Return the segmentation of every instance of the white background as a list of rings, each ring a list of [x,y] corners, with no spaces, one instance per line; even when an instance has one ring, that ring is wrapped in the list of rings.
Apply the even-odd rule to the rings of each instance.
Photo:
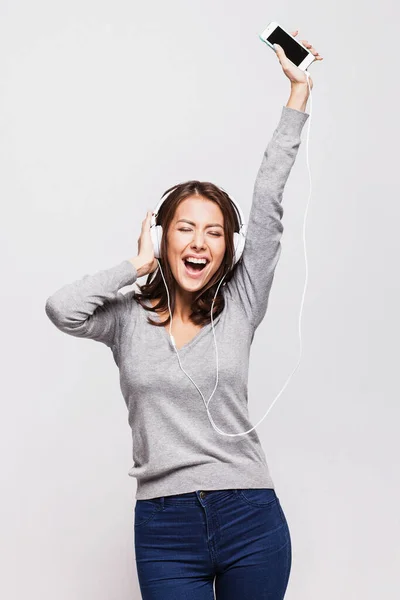
[[[310,41],[325,58],[309,68],[314,81],[312,114],[302,132],[302,145],[284,192],[284,235],[267,314],[254,339],[249,384],[249,403],[253,424],[260,419],[281,389],[299,357],[298,317],[305,277],[302,226],[310,188],[306,160],[308,126],[312,192],[306,231],[309,280],[302,319],[303,359],[292,380],[258,430],[292,536],[293,560],[286,600],[393,600],[399,597],[399,385],[397,380],[399,357],[399,82],[396,56],[398,15],[393,3],[329,2],[167,2],[10,0],[1,2],[0,48],[1,268],[2,361],[0,594],[8,600],[139,600],[133,543],[133,515],[136,481],[126,475],[132,465],[130,431],[115,364],[106,346],[64,335],[45,317],[45,299],[62,285],[135,256],[142,220],[167,188],[189,178],[212,181],[232,193],[248,218],[254,181],[265,149],[290,94],[290,85],[275,55],[257,36],[272,19]]]

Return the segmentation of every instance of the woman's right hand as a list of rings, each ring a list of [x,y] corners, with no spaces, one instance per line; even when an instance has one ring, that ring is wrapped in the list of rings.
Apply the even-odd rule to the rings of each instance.
[[[154,255],[154,249],[150,232],[150,226],[152,214],[152,211],[148,211],[146,217],[142,222],[141,234],[138,239],[138,256],[130,260],[137,270],[139,277],[149,274],[156,270],[158,266],[158,262]]]

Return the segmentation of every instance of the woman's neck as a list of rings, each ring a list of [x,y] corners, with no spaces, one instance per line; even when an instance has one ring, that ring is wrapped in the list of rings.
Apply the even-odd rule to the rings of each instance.
[[[175,298],[175,308],[173,316],[174,319],[184,324],[189,322],[189,315],[191,314],[190,299],[194,294],[186,291],[184,296],[179,292],[177,292]],[[154,308],[158,304],[160,299],[150,300]],[[167,306],[166,313],[162,315],[161,314],[162,318],[169,316],[169,311]]]

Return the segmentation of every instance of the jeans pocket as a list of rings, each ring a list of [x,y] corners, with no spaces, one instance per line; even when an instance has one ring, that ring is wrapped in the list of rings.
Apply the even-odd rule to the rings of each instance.
[[[278,503],[278,499],[274,489],[272,488],[247,488],[245,489],[238,489],[238,495],[239,499],[252,506],[261,508]]]
[[[141,527],[153,520],[156,515],[162,510],[162,506],[160,503],[150,499],[151,500],[137,500],[136,503],[134,513],[134,528]]]

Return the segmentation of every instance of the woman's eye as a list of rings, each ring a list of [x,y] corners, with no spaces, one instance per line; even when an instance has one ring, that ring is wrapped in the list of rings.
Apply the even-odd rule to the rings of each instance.
[[[217,232],[211,232],[210,231],[211,235],[218,237],[222,237],[220,236],[223,235]],[[184,232],[189,231],[190,233],[191,229],[187,228],[179,228],[179,231],[186,231]]]

